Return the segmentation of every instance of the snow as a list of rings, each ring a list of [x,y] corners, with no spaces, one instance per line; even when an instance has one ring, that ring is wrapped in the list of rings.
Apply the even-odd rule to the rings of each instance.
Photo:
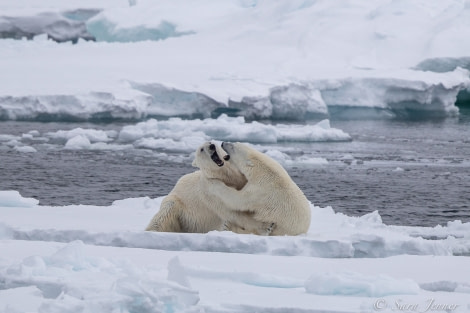
[[[68,1],[64,3],[54,0],[32,5],[26,1],[0,1],[0,31],[2,38],[32,37],[36,33],[34,40],[0,39],[0,118],[27,120],[131,120],[165,116],[208,118],[227,112],[250,119],[277,119],[302,120],[339,114],[342,118],[364,113],[364,109],[372,109],[379,118],[418,116],[451,116],[459,113],[455,103],[457,96],[470,88],[468,59],[469,42],[457,38],[470,31],[468,1],[376,1],[368,3],[356,0],[349,0],[343,3],[326,1],[224,1],[198,0],[197,4],[190,0],[166,1]],[[46,39],[48,35],[62,41],[70,40],[77,43],[57,43]],[[95,38],[97,42],[85,41],[80,38]],[[183,10],[190,5],[194,10]]]
[[[156,233],[142,231],[158,208],[163,198],[135,198],[116,201],[109,207],[78,205],[59,207],[40,206],[37,200],[24,198],[17,191],[0,191],[0,211],[2,215],[0,226],[0,312],[242,312],[246,311],[335,312],[375,312],[379,306],[388,305],[384,312],[396,312],[398,304],[415,304],[423,311],[432,298],[435,304],[457,306],[450,312],[466,312],[470,306],[468,295],[470,288],[470,258],[470,224],[457,221],[433,228],[383,225],[378,212],[359,217],[350,217],[312,204],[312,226],[306,235],[291,237],[265,237],[214,231],[207,234]]]

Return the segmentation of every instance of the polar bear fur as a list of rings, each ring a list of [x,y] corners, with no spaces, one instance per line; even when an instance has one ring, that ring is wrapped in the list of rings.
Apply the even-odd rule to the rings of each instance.
[[[310,226],[311,214],[309,202],[299,187],[295,184],[282,166],[271,158],[245,144],[238,143],[222,143],[222,147],[230,157],[226,164],[237,168],[246,178],[247,182],[243,188],[239,190],[228,187],[219,180],[211,180],[210,190],[214,197],[219,196],[224,203],[223,208],[249,216],[254,222],[250,224],[244,221],[240,222],[233,220],[236,224],[243,226],[247,232],[275,235],[298,235],[307,232]],[[237,225],[230,225],[231,220],[227,220],[228,228],[237,233]],[[256,229],[246,229],[252,226]]]
[[[195,158],[192,165],[199,168],[200,170],[183,176],[178,181],[173,189],[163,200],[161,204],[160,209],[151,220],[146,229],[147,231],[166,232],[180,232],[203,233],[215,230],[222,230],[227,228],[224,224],[224,220],[215,213],[221,211],[220,206],[224,205],[219,197],[211,197],[208,190],[209,181],[217,181],[231,189],[241,189],[246,183],[246,178],[235,168],[227,164],[224,164],[223,159],[226,154],[221,148],[215,145],[210,142],[206,142],[196,150]],[[237,219],[243,221],[243,217]]]

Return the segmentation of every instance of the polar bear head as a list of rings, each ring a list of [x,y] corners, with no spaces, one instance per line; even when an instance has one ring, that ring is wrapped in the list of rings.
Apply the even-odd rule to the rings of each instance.
[[[222,148],[229,156],[224,158],[231,161],[225,163],[235,166],[250,182],[253,178],[257,181],[272,176],[286,175],[287,173],[283,167],[276,161],[265,154],[245,144],[238,142],[233,143],[227,142],[223,142],[221,146]]]
[[[225,161],[227,161],[230,157],[225,151],[213,143],[211,142],[204,142],[196,151],[194,160],[192,166],[199,168],[204,176],[209,179],[218,179],[224,182],[227,186],[239,189],[243,188],[247,181],[245,177],[237,168]]]

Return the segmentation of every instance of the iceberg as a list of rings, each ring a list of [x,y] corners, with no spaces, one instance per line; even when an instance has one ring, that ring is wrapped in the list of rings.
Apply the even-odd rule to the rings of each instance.
[[[45,121],[56,120],[140,120],[152,117],[177,117],[199,118],[216,117],[223,113],[252,120],[266,119],[300,121],[322,118],[384,118],[445,117],[459,114],[455,102],[467,102],[469,92],[468,43],[455,38],[455,34],[465,34],[470,29],[467,6],[460,2],[417,1],[410,3],[380,1],[369,3],[353,0],[346,5],[324,1],[291,2],[225,1],[221,3],[201,0],[197,4],[184,0],[168,3],[143,0],[112,2],[103,0],[95,3],[71,1],[65,4],[50,0],[51,3],[31,8],[24,3],[1,4],[0,29],[5,29],[5,37],[33,37],[37,34],[46,34],[58,41],[73,40],[77,45],[53,43],[37,36],[29,41],[5,39],[0,40],[0,86],[0,119],[35,120]],[[197,6],[197,16],[182,9],[188,6]],[[93,37],[97,42],[85,41]]]

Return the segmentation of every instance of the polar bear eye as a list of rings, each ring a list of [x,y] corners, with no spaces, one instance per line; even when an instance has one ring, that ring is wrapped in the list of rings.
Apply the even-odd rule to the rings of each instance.
[[[203,152],[204,150],[204,148],[202,148],[201,147],[200,152]]]

